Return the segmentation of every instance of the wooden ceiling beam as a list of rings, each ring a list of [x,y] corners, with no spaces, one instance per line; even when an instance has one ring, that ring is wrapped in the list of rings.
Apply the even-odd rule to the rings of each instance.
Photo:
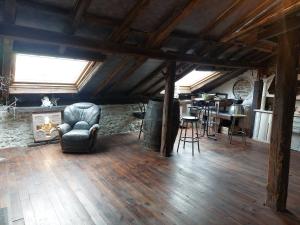
[[[192,13],[196,6],[200,4],[204,0],[189,0],[184,6],[180,5],[177,6],[175,10],[173,10],[172,15],[168,16],[167,20],[152,34],[150,36],[148,41],[147,46],[156,47],[160,47],[160,46],[164,40],[165,41],[180,22],[186,18]]]
[[[280,35],[287,32],[298,29],[300,28],[300,17],[296,16],[289,18],[285,18],[271,25],[257,34],[257,40],[263,40],[272,38]]]
[[[2,58],[1,56],[2,61],[0,63],[2,64],[1,68],[2,70],[1,72],[2,76],[7,76],[5,77],[11,78],[12,73],[13,69],[12,67],[13,63],[13,42],[14,41],[9,38],[4,37],[2,43]],[[16,0],[5,0],[4,3],[4,23],[9,24],[13,24],[15,23],[16,15]]]
[[[176,77],[175,79],[176,81],[180,79],[192,71],[197,68],[197,65],[193,64],[190,64],[189,66],[178,74],[179,73],[176,73]],[[153,92],[152,90],[149,95],[154,95],[163,90],[164,86],[164,84],[161,86],[158,86],[158,85],[162,82],[164,81],[164,76],[163,78],[156,82],[155,83],[155,84],[145,91],[143,92],[146,93],[152,89],[153,87],[157,86],[159,88],[155,88]],[[178,71],[178,67],[177,70],[175,71]]]
[[[204,60],[199,57],[194,55],[184,54],[180,54],[176,52],[165,52],[160,50],[138,47],[126,44],[113,43],[109,41],[104,41],[84,38],[65,34],[56,32],[42,30],[34,28],[25,27],[16,25],[9,25],[0,23],[0,36],[5,37],[11,38],[15,40],[19,40],[32,41],[39,43],[46,43],[51,44],[64,45],[78,49],[84,49],[105,54],[119,54],[137,56],[143,56],[147,58],[150,58],[162,60],[176,60],[174,61],[193,63],[201,65],[210,65],[226,67],[240,68],[244,67],[249,68],[256,66],[249,63],[239,62],[240,63],[235,63],[219,60]]]
[[[87,60],[92,61],[104,61],[106,58],[106,56],[98,52],[88,51],[80,49],[76,49],[70,48],[66,49],[66,51],[62,52],[60,50],[55,44],[52,48],[44,48],[39,45],[31,44],[33,43],[26,42],[26,44],[22,45],[14,45],[13,51],[15,52],[27,54],[46,55],[52,56],[55,57],[59,57],[75,59]]]
[[[158,76],[158,74],[168,65],[166,64],[168,63],[164,62],[148,75],[143,79],[140,81],[129,90],[128,94],[131,95],[135,92],[138,88],[143,87],[144,84],[146,84],[151,81],[154,77]]]
[[[268,25],[289,15],[299,10],[300,8],[300,2],[297,0],[287,0],[282,2],[274,9],[274,13],[273,14],[262,19],[257,22],[253,25],[245,29],[241,30],[238,32],[233,33],[227,37],[221,40],[224,41],[230,41],[235,40],[249,33],[254,31],[254,30],[259,28],[259,27]]]
[[[4,76],[10,77],[11,76],[12,68],[12,64],[13,56],[12,52],[13,41],[9,39],[5,38],[3,40],[3,44],[2,49],[3,47],[2,54],[2,74]]]
[[[181,21],[185,18],[190,15],[190,14],[194,9],[196,5],[203,1],[204,0],[189,0],[184,6],[180,5],[178,5],[174,11],[173,10],[172,15],[169,15],[167,20],[161,25],[159,27],[155,32],[151,34],[146,44],[147,47],[154,48],[159,48],[163,41],[164,41],[168,38],[170,34]],[[136,58],[137,62],[132,66],[134,67],[130,68],[122,78],[122,82],[128,79],[136,70],[146,62],[147,58],[143,57]],[[117,84],[115,83],[111,84],[111,88],[115,86]]]
[[[149,0],[139,0],[130,11],[121,24],[114,29],[109,38],[112,41],[121,42],[127,35],[130,29],[131,24],[134,22],[137,17],[145,8],[149,3]]]
[[[235,0],[230,6],[214,19],[203,29],[202,29],[200,37],[201,36],[202,36],[209,32],[211,30],[215,27],[221,22],[225,20],[230,14],[244,2],[243,0]]]
[[[163,76],[161,77],[152,84],[147,87],[147,88],[143,90],[143,93],[147,93],[152,89],[154,88],[152,87],[155,87],[159,84],[164,80],[164,72],[161,70],[156,72],[158,73],[156,74],[162,73]],[[181,69],[182,64],[181,66],[181,64],[176,67],[176,71]]]
[[[5,0],[4,3],[4,22],[9,24],[13,24],[15,23],[16,11],[16,0]]]
[[[261,16],[265,14],[270,8],[275,7],[278,3],[279,5],[280,0],[275,0],[277,1],[271,0],[265,0],[267,1],[263,1],[253,10],[244,15],[243,17],[233,24],[223,32],[222,36],[220,40],[223,42],[227,42],[231,40],[232,35],[233,35],[240,30],[245,26],[250,23],[257,18],[261,18]]]
[[[127,15],[123,21],[118,27],[114,29],[112,33],[109,37],[108,40],[114,42],[122,42],[127,36],[131,25],[142,10],[148,5],[149,1],[150,0],[143,0],[137,2]],[[132,61],[131,57],[125,56],[120,62],[113,71],[111,71],[109,75],[105,78],[105,80],[98,85],[95,92],[92,94],[96,95],[101,91],[114,80],[117,75]],[[109,86],[111,87],[115,84],[114,83]],[[136,57],[138,62],[139,62],[138,57]],[[132,67],[136,69],[136,66]]]
[[[70,25],[69,25],[65,27],[65,31],[70,34],[76,33],[75,32],[76,30],[78,26],[79,26],[83,19],[83,17],[91,2],[91,0],[77,0],[73,8],[71,15],[71,21]]]

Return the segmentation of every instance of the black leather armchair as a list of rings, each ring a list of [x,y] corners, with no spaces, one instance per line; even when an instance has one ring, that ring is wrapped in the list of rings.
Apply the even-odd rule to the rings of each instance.
[[[64,111],[64,123],[58,126],[58,129],[60,137],[60,142],[63,152],[76,153],[84,153],[91,152],[94,146],[96,140],[97,134],[99,127],[98,123],[99,121],[101,109],[96,104],[85,102],[80,103],[76,103],[66,107]]]

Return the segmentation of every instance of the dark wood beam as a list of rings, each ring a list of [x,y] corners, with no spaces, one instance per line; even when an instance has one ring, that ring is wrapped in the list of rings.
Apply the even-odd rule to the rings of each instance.
[[[219,15],[214,19],[209,22],[203,30],[202,28],[201,35],[202,36],[207,34],[205,33],[208,33],[215,27],[220,23],[223,21],[237,8],[245,1],[242,0],[234,0],[231,5]]]
[[[280,4],[277,4],[275,8],[272,11],[273,14],[269,15],[269,14],[253,24],[253,25],[248,27],[244,29],[238,30],[238,32],[232,32],[228,35],[226,37],[222,38],[222,41],[231,41],[236,40],[242,37],[242,38],[247,37],[247,34],[250,34],[254,32],[260,27],[265,26],[271,24],[276,21],[282,19],[287,16],[292,14],[300,9],[300,2],[297,0],[287,0],[283,1],[279,1]],[[272,3],[274,4],[278,1],[274,2]]]
[[[91,2],[91,0],[76,0],[75,5],[72,11],[69,25],[65,27],[65,32],[71,34],[75,33],[76,30],[78,26],[79,26],[83,19],[83,17]]]
[[[89,51],[81,49],[77,49],[69,48],[62,52],[61,53],[60,48],[54,45],[52,48],[34,44],[32,43],[25,42],[24,44],[15,43],[13,49],[14,52],[22,53],[27,54],[48,55],[50,56],[57,57],[69,58],[85,60],[94,61],[104,61],[106,58],[106,56],[98,52]]]
[[[125,40],[128,34],[131,25],[142,10],[148,5],[149,1],[147,0],[143,0],[137,2],[127,15],[121,24],[113,30],[112,34],[109,36],[108,40],[114,42],[121,42]],[[94,91],[94,95],[96,95],[106,87],[110,84],[110,87],[111,88],[116,83],[109,84],[112,82],[119,73],[132,61],[132,57],[128,56],[123,58],[113,71],[111,71],[109,75],[105,78],[105,80],[98,85],[95,92]],[[134,66],[133,69],[137,68],[137,63],[140,63],[140,60],[146,60],[146,58],[142,57],[135,57],[137,61]],[[131,71],[130,68],[129,71]]]
[[[102,83],[101,81],[101,84],[97,86],[96,90],[93,92],[93,96],[96,96],[103,88],[107,86],[112,79],[116,77],[116,75],[120,73],[128,63],[126,59],[128,57],[126,57],[121,60],[121,61],[106,78]]]
[[[296,46],[298,44],[299,36],[295,31],[293,31],[279,37],[279,41],[277,61],[277,70],[275,80],[275,94],[272,124],[271,139],[269,150],[268,184],[267,187],[267,199],[266,204],[273,209],[279,211],[286,211],[286,206],[288,191],[289,173],[292,130],[295,107],[297,83],[297,71],[296,71],[299,59],[299,55]]]
[[[154,33],[150,35],[147,45],[148,46],[155,47],[159,47],[162,43],[165,40],[181,21],[190,15],[198,4],[199,4],[204,1],[202,0],[190,0],[184,5],[177,5],[177,7],[173,10],[172,15],[169,15],[167,19]]]
[[[265,29],[258,33],[257,38],[257,40],[263,40],[272,38],[280,35],[286,32],[287,32],[298,29],[300,28],[300,17],[296,16],[288,18],[285,18],[269,26]]]
[[[16,0],[5,0],[4,3],[4,22],[9,24],[13,24],[15,23],[16,11]]]
[[[176,71],[177,71],[175,79],[176,81],[180,79],[185,76],[185,75],[189,73],[197,68],[197,65],[193,64],[186,64],[188,65],[182,64],[184,65],[179,65]],[[143,93],[147,93],[150,92],[150,96],[158,93],[163,90],[164,87],[164,78],[161,78],[161,79],[155,82],[156,83],[150,86],[150,87],[143,91]],[[163,85],[158,85],[162,83],[163,83]],[[181,68],[184,67],[184,69]]]
[[[13,57],[13,50],[12,52],[13,44],[13,40],[4,37],[3,39],[2,46],[2,58],[1,65],[2,73],[1,75],[6,77],[11,78],[12,73]],[[13,24],[15,23],[16,15],[16,0],[5,0],[4,3],[4,23],[9,24]],[[9,93],[7,91],[6,95],[8,96]]]
[[[158,27],[155,32],[151,34],[146,44],[146,47],[155,48],[159,48],[163,41],[164,41],[168,38],[170,34],[180,22],[190,14],[198,3],[202,2],[202,0],[190,0],[184,5],[178,5],[173,11],[171,15],[169,15],[167,20]],[[127,80],[136,70],[146,62],[147,58],[142,56],[136,58],[136,63],[132,66],[134,67],[130,68],[122,78],[123,82]],[[114,88],[113,87],[118,84],[116,82],[112,84],[111,84],[110,88]],[[128,62],[129,59],[124,59]],[[110,80],[113,80],[113,76],[112,79]]]
[[[165,157],[169,156],[172,151],[173,147],[172,133],[173,133],[172,127],[172,123],[174,122],[172,118],[173,116],[174,96],[175,85],[176,67],[176,62],[174,61],[175,62],[170,62],[168,66],[167,67],[167,73],[165,76],[165,91],[164,98],[163,111],[162,126],[161,141],[160,152],[161,156]]]
[[[128,93],[130,95],[131,95],[139,88],[143,87],[143,85],[144,85],[151,81],[154,77],[158,76],[158,74],[168,65],[166,64],[168,63],[164,62],[148,75],[143,79],[137,83],[137,84],[132,87]]]
[[[11,76],[12,68],[12,49],[12,40],[5,38],[3,40],[3,46],[2,55],[3,53],[2,59],[3,57],[2,66],[2,75],[5,76],[9,77]]]
[[[138,47],[126,44],[121,44],[113,43],[109,41],[104,41],[68,35],[56,32],[48,31],[32,28],[14,25],[8,25],[0,23],[0,36],[5,37],[11,38],[15,40],[19,40],[34,41],[38,43],[44,43],[61,45],[65,45],[73,48],[90,50],[95,52],[99,52],[105,54],[119,54],[137,56],[143,56],[148,58],[152,58],[162,60],[166,60],[193,63],[201,65],[209,65],[233,68],[251,68],[257,66],[251,64],[247,62],[230,62],[223,60],[205,60],[198,56],[186,54],[179,54],[176,52],[166,52],[159,50]]]
[[[261,19],[263,15],[264,15],[271,9],[280,3],[280,0],[275,0],[277,1],[271,0],[265,0],[267,1],[263,1],[253,10],[252,10],[244,15],[242,18],[234,22],[230,27],[226,29],[222,35],[221,41],[226,42],[228,42],[231,38],[234,33],[239,31],[245,26],[252,23],[252,21],[256,20],[257,19]]]
[[[149,0],[139,0],[130,11],[128,14],[124,19],[121,24],[114,29],[109,38],[111,40],[116,42],[120,42],[124,40],[127,36],[130,29],[131,24],[134,22],[137,17],[149,3]]]

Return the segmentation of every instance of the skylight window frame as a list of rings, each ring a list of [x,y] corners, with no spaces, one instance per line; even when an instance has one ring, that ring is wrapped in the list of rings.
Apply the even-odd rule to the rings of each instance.
[[[33,82],[19,81],[15,81],[16,62],[16,58],[17,54],[40,56],[56,58],[72,59],[74,58],[61,57],[57,56],[57,57],[49,55],[35,54],[31,54],[19,52],[14,52],[13,55],[12,77],[12,82],[10,86],[10,93],[14,94],[33,93],[78,93],[86,83],[92,76],[94,69],[100,62],[93,61],[89,61],[80,74],[74,83],[48,82]],[[79,60],[81,59],[73,59],[75,60]]]

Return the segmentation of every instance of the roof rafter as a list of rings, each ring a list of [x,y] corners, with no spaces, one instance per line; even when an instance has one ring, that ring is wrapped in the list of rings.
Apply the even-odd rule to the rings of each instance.
[[[151,47],[160,47],[163,41],[164,41],[168,38],[170,34],[181,21],[185,18],[190,15],[190,13],[194,10],[195,6],[203,1],[204,0],[191,0],[183,6],[181,5],[177,6],[175,10],[173,10],[172,15],[168,16],[168,19],[161,25],[159,27],[155,32],[151,34],[146,44],[146,46]],[[142,57],[138,58],[136,58],[137,63],[134,66],[128,70],[126,74],[122,77],[123,81],[128,79],[140,66],[144,64],[147,59],[148,58]],[[110,86],[112,87],[117,84],[115,83]]]
[[[16,11],[16,0],[5,0],[4,3],[4,22],[6,23],[13,24],[15,23]]]
[[[215,27],[221,22],[229,16],[232,11],[234,11],[239,5],[245,1],[241,0],[235,0],[229,7],[214,19],[203,29],[202,30],[200,35],[198,36],[201,36],[206,33],[213,29]]]
[[[91,2],[91,0],[77,0],[72,11],[71,16],[71,21],[70,25],[69,25],[65,27],[65,31],[70,34],[76,33],[75,32],[77,28],[80,24],[86,11],[88,8]]]
[[[263,1],[253,10],[244,15],[241,19],[234,23],[228,28],[225,31],[222,35],[221,41],[226,42],[230,40],[230,38],[229,38],[233,33],[238,31],[248,24],[252,24],[252,20],[253,21],[257,19],[261,19],[267,12],[278,4],[282,0],[275,0],[277,1],[269,0],[265,0],[267,1]]]
[[[123,21],[119,26],[114,29],[109,38],[112,41],[121,42],[125,38],[128,33],[130,29],[131,24],[133,23],[136,18],[141,12],[149,3],[149,0],[139,0],[130,11]]]
[[[166,52],[159,50],[155,49],[143,48],[126,44],[121,44],[113,43],[109,41],[104,41],[74,36],[56,32],[26,27],[15,25],[0,24],[0,36],[5,37],[11,38],[15,40],[25,40],[34,41],[38,43],[46,43],[60,45],[64,45],[72,47],[76,49],[84,49],[102,53],[113,54],[115,53],[120,54],[135,56],[143,56],[147,58],[150,58],[162,60],[170,60],[182,62],[186,62],[193,63],[201,65],[210,65],[226,67],[240,68],[244,67],[249,68],[256,66],[249,63],[241,62],[229,62],[221,60],[206,60],[202,59],[197,56],[188,54],[182,54],[175,52]]]
[[[180,66],[175,70],[180,72],[179,73],[179,74],[177,73],[175,78],[176,80],[176,81],[183,77],[187,74],[191,72],[192,71],[197,68],[197,65],[193,64],[189,64],[184,70],[179,70],[181,69]],[[150,95],[153,95],[162,90],[163,90],[164,86],[164,83],[163,86],[158,86],[161,82],[164,82],[164,77],[162,78],[156,82],[154,82],[156,83],[145,90],[143,91],[146,93],[147,93],[154,88],[154,91],[152,91],[148,94]],[[157,89],[156,85],[157,86],[159,87]]]
[[[1,72],[3,76],[7,76],[9,77],[11,76],[13,60],[13,40],[10,39],[5,37],[2,42],[2,63],[1,61],[2,67],[1,65],[2,70]],[[16,13],[16,0],[5,0],[4,3],[4,23],[10,24],[14,24],[15,23]]]
[[[167,64],[168,63],[164,62],[160,65],[153,71],[143,79],[140,81],[135,85],[131,89],[128,93],[130,95],[134,93],[136,89],[140,87],[149,82],[161,72],[167,65]]]
[[[247,28],[234,33],[232,32],[228,35],[223,38],[222,37],[222,41],[230,41],[235,40],[242,36],[243,36],[252,31],[258,28],[259,26],[266,25],[270,24],[277,20],[282,18],[300,9],[300,2],[297,0],[291,0],[293,1],[288,0],[290,1],[285,1],[278,5],[272,10],[272,14],[262,18],[253,25],[248,27]]]
[[[288,19],[283,19],[271,25],[267,28],[258,33],[257,38],[257,40],[262,40],[271,38],[287,32],[290,31],[300,28],[300,18],[296,16],[295,17],[287,18]]]

